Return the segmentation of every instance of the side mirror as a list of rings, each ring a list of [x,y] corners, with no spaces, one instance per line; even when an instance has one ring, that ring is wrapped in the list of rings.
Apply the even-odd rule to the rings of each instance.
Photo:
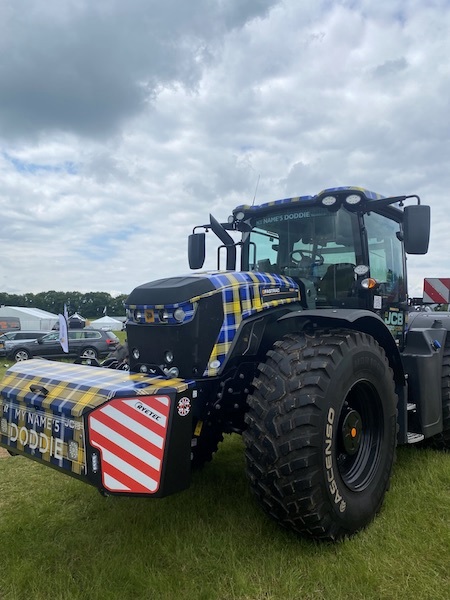
[[[202,268],[205,260],[205,233],[194,233],[188,236],[188,257],[189,265],[190,269],[198,269]]]
[[[406,253],[411,254],[426,254],[428,251],[430,232],[430,207],[423,205],[413,205],[404,207],[403,220],[404,248]]]

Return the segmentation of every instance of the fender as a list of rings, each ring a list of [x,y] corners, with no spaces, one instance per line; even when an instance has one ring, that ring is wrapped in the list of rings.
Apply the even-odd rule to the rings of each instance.
[[[295,326],[302,329],[311,325],[318,328],[331,327],[352,329],[366,333],[372,336],[384,350],[393,371],[396,391],[398,398],[398,444],[407,443],[408,419],[407,409],[408,403],[408,395],[407,378],[399,349],[390,331],[382,319],[376,314],[368,310],[360,309],[324,309],[320,310],[307,310],[300,313],[288,313],[279,320],[297,319]]]
[[[381,318],[376,314],[368,310],[360,309],[322,309],[318,310],[307,310],[296,312],[291,312],[282,316],[279,320],[280,323],[293,318],[297,322],[293,326],[293,330],[302,330],[309,325],[320,328],[329,327],[337,328],[342,327],[357,330],[368,334],[375,338],[378,343],[384,350],[394,373],[394,378],[397,388],[403,388],[406,383],[405,373],[402,362],[400,352],[391,333]]]

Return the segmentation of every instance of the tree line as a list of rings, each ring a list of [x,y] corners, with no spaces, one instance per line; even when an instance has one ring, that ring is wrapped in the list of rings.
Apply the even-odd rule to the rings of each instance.
[[[52,291],[41,292],[36,294],[28,293],[22,295],[0,292],[0,305],[11,306],[16,306],[41,309],[55,314],[62,313],[66,304],[69,316],[77,312],[87,319],[98,318],[106,314],[110,316],[125,316],[124,301],[128,298],[126,294],[121,295],[114,297],[105,292],[97,292],[81,293],[75,291],[71,292]]]

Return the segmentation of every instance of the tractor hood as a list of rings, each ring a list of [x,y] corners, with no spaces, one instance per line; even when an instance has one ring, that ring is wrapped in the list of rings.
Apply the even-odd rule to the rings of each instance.
[[[145,370],[158,373],[158,369],[170,374],[172,367],[183,378],[215,376],[222,369],[241,325],[245,320],[265,310],[274,309],[287,304],[300,302],[300,288],[290,277],[256,272],[223,271],[198,273],[182,277],[162,279],[139,286],[131,293],[126,302],[127,314],[127,334],[130,351],[130,365],[132,371]],[[165,360],[167,355],[171,357],[171,362]]]
[[[125,302],[126,308],[162,307],[172,307],[188,303],[193,303],[205,297],[231,289],[241,289],[240,296],[248,300],[253,309],[259,306],[267,300],[273,301],[287,299],[291,301],[299,299],[299,287],[292,278],[280,275],[255,272],[215,271],[185,275],[179,277],[165,278],[144,284],[134,289]]]
[[[164,305],[189,301],[192,297],[200,297],[214,290],[215,286],[209,277],[198,274],[161,279],[140,285],[133,290],[126,301],[125,305]]]

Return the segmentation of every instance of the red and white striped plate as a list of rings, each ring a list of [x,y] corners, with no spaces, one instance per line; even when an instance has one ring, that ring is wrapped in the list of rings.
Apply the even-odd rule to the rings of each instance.
[[[88,417],[90,443],[101,452],[102,480],[105,489],[114,492],[141,493],[147,494],[156,492],[160,484],[170,405],[170,397],[163,395],[113,399],[92,412]]]

